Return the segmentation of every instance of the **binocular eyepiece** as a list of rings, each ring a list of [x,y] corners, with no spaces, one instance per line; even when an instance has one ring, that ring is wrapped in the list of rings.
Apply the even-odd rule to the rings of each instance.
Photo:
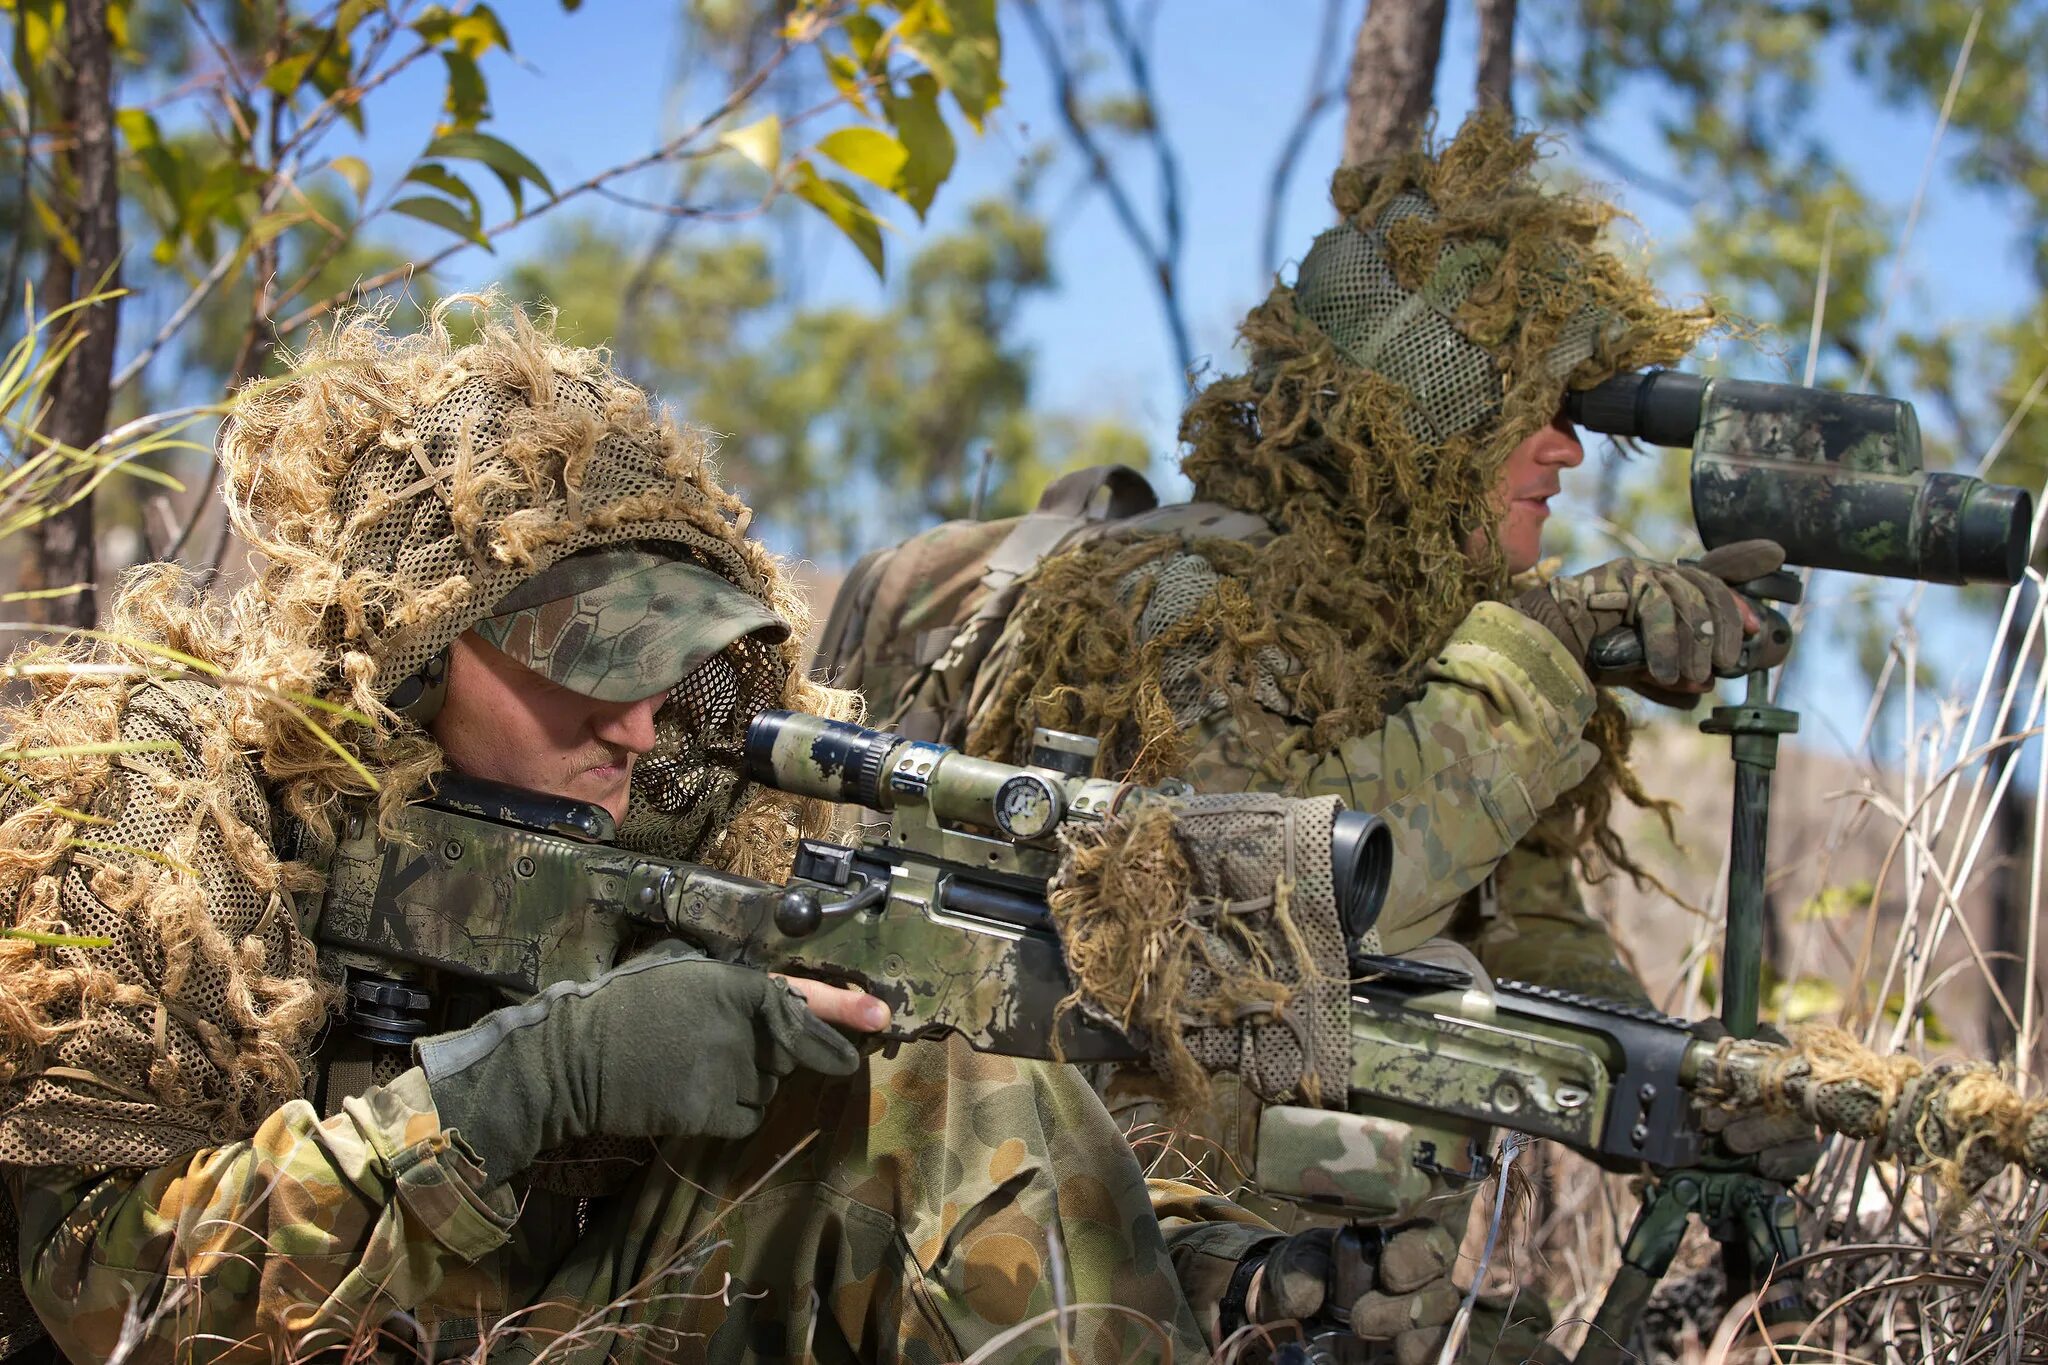
[[[1941,583],[2016,583],[2027,565],[2032,519],[2031,497],[2024,489],[1923,469],[1920,429],[1912,404],[1886,397],[1749,381],[1711,379],[1674,370],[1619,374],[1598,385],[1566,395],[1566,415],[1586,429],[1694,451],[1691,486],[1696,527],[1706,548],[1761,536],[1783,545],[1789,564]]]

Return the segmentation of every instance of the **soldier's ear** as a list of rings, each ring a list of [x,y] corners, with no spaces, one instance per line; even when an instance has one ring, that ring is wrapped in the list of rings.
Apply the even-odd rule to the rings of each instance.
[[[386,699],[386,706],[424,730],[438,714],[446,700],[450,649],[444,646],[418,670],[401,682]]]

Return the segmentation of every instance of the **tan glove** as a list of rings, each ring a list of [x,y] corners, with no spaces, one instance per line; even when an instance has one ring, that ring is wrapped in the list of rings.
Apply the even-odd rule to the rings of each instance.
[[[1756,540],[1735,543],[1709,552],[1695,565],[1676,565],[1636,559],[1618,559],[1577,575],[1557,578],[1514,599],[1513,606],[1554,634],[1583,667],[1594,640],[1615,629],[1631,629],[1643,646],[1642,681],[1623,681],[1656,701],[1685,706],[1720,673],[1733,674],[1738,668],[1747,631],[1738,597],[1730,586],[1773,572],[1783,565],[1784,551],[1772,541]]]
[[[1699,1107],[1700,1127],[1731,1153],[1752,1158],[1758,1174],[1789,1186],[1812,1172],[1820,1156],[1820,1133],[1814,1124],[1796,1113],[1754,1113],[1737,1106],[1702,1103]],[[1726,1027],[1717,1017],[1695,1021],[1688,1030],[1694,1037],[1713,1043],[1729,1036]],[[1766,1023],[1755,1032],[1759,1040],[1783,1045],[1788,1041],[1781,1032]]]
[[[1424,1365],[1437,1355],[1463,1297],[1450,1278],[1459,1248],[1448,1232],[1437,1222],[1417,1222],[1390,1232],[1368,1273],[1335,1264],[1336,1229],[1316,1228],[1294,1234],[1272,1248],[1246,1310],[1253,1323],[1300,1322],[1309,1333],[1339,1318],[1331,1298],[1337,1284],[1368,1278],[1373,1287],[1349,1304],[1350,1334],[1365,1340],[1390,1342],[1398,1365]]]

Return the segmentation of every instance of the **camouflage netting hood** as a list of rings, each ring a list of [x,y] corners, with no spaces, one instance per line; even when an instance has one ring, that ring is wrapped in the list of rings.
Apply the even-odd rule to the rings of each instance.
[[[263,573],[226,603],[203,597],[175,566],[151,566],[128,579],[103,638],[18,654],[38,695],[1,715],[13,742],[0,809],[0,922],[34,930],[110,937],[107,949],[0,941],[0,1161],[151,1165],[191,1148],[246,1135],[264,1113],[300,1093],[305,1060],[331,1003],[286,897],[318,878],[272,849],[278,811],[288,812],[320,845],[344,803],[371,795],[389,815],[441,765],[438,747],[385,701],[516,585],[580,549],[631,542],[671,546],[758,598],[795,627],[785,640],[748,635],[674,689],[657,717],[658,747],[636,767],[632,809],[622,838],[639,848],[764,874],[779,871],[794,832],[823,829],[826,810],[746,786],[732,762],[753,711],[775,705],[838,712],[843,699],[806,681],[797,665],[805,612],[770,554],[746,538],[748,511],[713,481],[706,437],[672,423],[597,353],[555,343],[547,324],[475,298],[482,327],[474,344],[455,346],[442,307],[419,335],[392,335],[377,315],[357,315],[314,341],[285,381],[249,390],[221,436],[233,524],[265,558]],[[100,746],[100,752],[47,753],[56,746]]]
[[[1475,115],[1449,144],[1338,172],[1331,191],[1342,222],[1315,241],[1292,286],[1278,285],[1240,326],[1251,368],[1208,385],[1184,414],[1184,468],[1200,500],[1260,515],[1277,533],[1265,543],[1110,536],[1047,562],[1031,600],[1020,623],[1016,661],[971,741],[978,751],[1016,755],[1035,724],[1105,735],[1106,768],[1133,769],[1141,781],[1172,771],[1188,717],[1186,668],[1173,657],[1198,648],[1200,695],[1253,696],[1310,724],[1319,749],[1377,728],[1384,714],[1415,693],[1421,669],[1477,601],[1506,596],[1509,575],[1497,543],[1491,492],[1508,453],[1555,418],[1565,389],[1589,387],[1617,372],[1676,361],[1709,329],[1711,312],[1672,308],[1601,239],[1619,211],[1596,198],[1545,188],[1535,175],[1539,143],[1496,116]],[[1198,607],[1132,637],[1184,550],[1205,560],[1218,577]],[[1595,826],[1614,782],[1624,782],[1625,718],[1609,700],[1593,728],[1609,758],[1583,793]]]

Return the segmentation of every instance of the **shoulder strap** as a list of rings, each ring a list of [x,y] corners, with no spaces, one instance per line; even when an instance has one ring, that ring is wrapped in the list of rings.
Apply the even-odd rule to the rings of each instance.
[[[962,621],[921,631],[916,646],[921,672],[904,691],[886,725],[910,738],[958,743],[964,738],[966,702],[975,676],[1020,597],[1023,584],[1040,563],[1082,528],[1133,517],[1158,506],[1157,495],[1141,472],[1124,465],[1105,465],[1074,471],[1047,485],[1034,511],[1023,516],[990,554],[980,580],[981,598]]]

